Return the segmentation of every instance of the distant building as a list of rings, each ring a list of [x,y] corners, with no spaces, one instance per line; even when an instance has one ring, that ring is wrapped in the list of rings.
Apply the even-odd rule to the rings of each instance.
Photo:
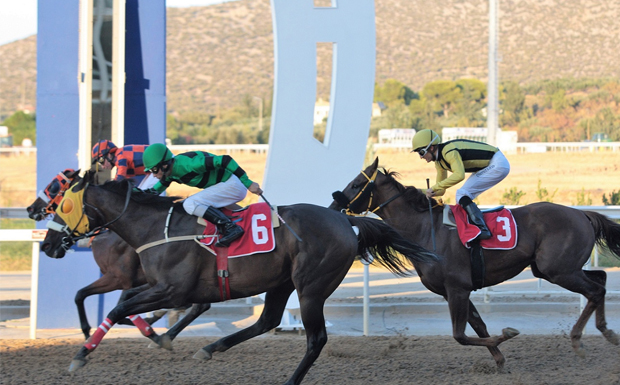
[[[330,106],[330,102],[329,101],[325,101],[321,98],[319,98],[319,100],[315,102],[314,117],[314,125],[316,125],[322,123],[329,115]]]
[[[314,125],[322,123],[329,115],[330,106],[330,102],[326,101],[321,98],[315,103],[314,114]],[[378,117],[382,115],[382,111],[386,109],[386,108],[382,102],[372,103],[372,108],[371,117]]]

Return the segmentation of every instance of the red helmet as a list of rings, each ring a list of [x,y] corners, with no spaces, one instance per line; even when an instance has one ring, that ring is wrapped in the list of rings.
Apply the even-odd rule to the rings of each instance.
[[[92,155],[93,164],[97,161],[102,158],[106,158],[109,153],[113,153],[116,151],[117,147],[115,144],[108,140],[102,140],[93,146],[91,157]]]

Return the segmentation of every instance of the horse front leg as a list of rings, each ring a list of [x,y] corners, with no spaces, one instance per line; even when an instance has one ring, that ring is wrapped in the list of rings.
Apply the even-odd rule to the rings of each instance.
[[[324,310],[325,299],[317,296],[305,297],[302,295],[300,298],[300,305],[301,317],[306,331],[307,343],[307,350],[302,360],[289,380],[284,385],[296,385],[300,384],[310,368],[319,356],[327,342],[328,338],[325,325]]]
[[[77,291],[76,295],[74,300],[77,308],[80,321],[80,326],[86,340],[90,337],[90,332],[91,328],[89,324],[84,306],[84,302],[87,297],[94,295],[107,293],[115,290],[120,289],[111,275],[105,274],[104,275],[89,285]]]
[[[484,346],[488,348],[495,348],[501,343],[519,334],[518,330],[511,328],[506,328],[502,330],[502,335],[491,337],[483,337],[477,338],[473,337],[469,337],[464,333],[470,312],[470,303],[469,296],[470,292],[463,289],[453,290],[449,289],[447,297],[453,328],[453,336],[456,341],[463,345]]]
[[[175,303],[172,298],[165,295],[166,289],[154,286],[130,299],[126,300],[119,304],[108,314],[106,319],[102,323],[95,332],[86,342],[72,360],[69,369],[70,373],[84,366],[87,362],[86,357],[96,349],[103,338],[110,329],[120,320],[131,315],[136,315],[141,313],[155,310],[166,307],[173,307]],[[130,318],[140,329],[143,335],[162,346],[171,350],[171,345],[168,337],[166,337],[167,341],[162,341],[152,328],[138,316],[131,316]]]
[[[287,283],[267,292],[265,298],[264,308],[258,320],[252,325],[240,331],[220,339],[213,343],[202,348],[192,357],[196,359],[207,360],[211,359],[214,352],[224,352],[234,346],[276,328],[280,323],[289,297],[294,289],[292,282]]]
[[[486,325],[482,319],[479,313],[474,305],[470,299],[469,304],[469,313],[468,322],[472,328],[476,333],[479,337],[486,338],[490,337]],[[488,349],[492,355],[497,365],[500,369],[504,367],[505,362],[505,358],[501,352],[498,347],[488,347]]]

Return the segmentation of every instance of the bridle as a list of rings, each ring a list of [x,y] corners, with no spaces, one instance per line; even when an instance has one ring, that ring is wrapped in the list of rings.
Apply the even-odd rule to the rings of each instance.
[[[49,221],[47,224],[48,229],[67,234],[61,240],[60,246],[66,252],[79,240],[96,236],[106,232],[108,227],[122,217],[126,211],[130,200],[133,189],[132,183],[128,180],[128,187],[126,195],[124,207],[120,214],[114,219],[102,225],[98,226],[89,231],[89,225],[90,221],[96,219],[86,214],[86,208],[93,210],[99,217],[103,218],[103,215],[97,207],[87,203],[85,199],[88,183],[82,188],[84,197],[81,207],[81,214],[75,225],[71,226],[67,224],[63,226],[59,222]],[[59,205],[62,209],[62,201]],[[85,220],[86,224],[81,222]]]
[[[404,192],[401,192],[390,198],[383,203],[378,205],[375,209],[371,210],[374,193],[374,189],[376,186],[376,179],[378,172],[376,168],[373,174],[370,178],[363,169],[361,173],[367,180],[367,181],[363,188],[359,191],[357,195],[350,200],[346,196],[343,192],[339,191],[334,192],[332,196],[337,203],[344,207],[342,211],[348,215],[358,215],[358,213],[365,215],[369,213],[375,213],[390,203],[404,194]],[[360,210],[362,205],[368,199],[368,204],[366,210],[362,211]]]
[[[38,197],[47,204],[38,211],[44,217],[49,214],[53,214],[61,201],[65,192],[71,185],[75,179],[67,177],[65,173],[75,171],[71,169],[67,169],[57,174],[51,182],[47,185],[45,189],[39,192]],[[52,191],[54,187],[58,189],[58,191]]]

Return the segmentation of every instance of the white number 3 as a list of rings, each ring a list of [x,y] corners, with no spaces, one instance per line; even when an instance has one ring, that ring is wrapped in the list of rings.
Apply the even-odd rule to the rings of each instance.
[[[505,242],[510,240],[512,235],[509,223],[509,219],[506,217],[502,217],[498,216],[496,219],[497,222],[501,222],[503,223],[502,227],[503,231],[504,229],[505,235],[497,235],[497,239],[501,242]]]

